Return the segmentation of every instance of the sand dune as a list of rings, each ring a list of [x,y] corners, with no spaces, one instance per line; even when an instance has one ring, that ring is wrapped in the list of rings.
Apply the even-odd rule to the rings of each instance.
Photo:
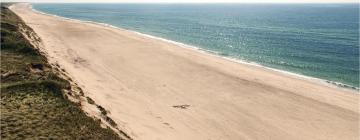
[[[59,63],[80,86],[84,89],[86,93],[110,112],[110,117],[114,119],[123,130],[136,140],[186,140],[191,139],[196,140],[211,139],[218,140],[222,139],[227,140],[254,139],[263,140],[268,139],[281,140],[304,139],[319,140],[329,139],[338,140],[359,140],[359,118],[358,103],[359,95],[354,91],[323,84],[316,81],[285,74],[260,67],[232,62],[221,58],[180,47],[170,43],[143,36],[130,31],[112,28],[90,23],[81,22],[45,15],[32,11],[28,4],[16,4],[10,8],[21,17],[42,39],[43,49],[48,55],[51,61]]]

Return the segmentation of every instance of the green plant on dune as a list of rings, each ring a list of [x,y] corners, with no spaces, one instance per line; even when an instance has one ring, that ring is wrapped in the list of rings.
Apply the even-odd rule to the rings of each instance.
[[[68,81],[58,76],[50,64],[49,66],[46,58],[35,48],[26,39],[21,32],[23,28],[27,29],[25,34],[29,36],[32,30],[24,24],[20,18],[2,4],[1,11],[1,102],[1,125],[1,139],[23,139],[27,138],[36,139],[104,139],[121,139],[111,128],[102,128],[100,124],[101,120],[96,120],[86,115],[81,109],[80,105],[70,101],[64,96],[63,89],[67,89],[71,88]]]

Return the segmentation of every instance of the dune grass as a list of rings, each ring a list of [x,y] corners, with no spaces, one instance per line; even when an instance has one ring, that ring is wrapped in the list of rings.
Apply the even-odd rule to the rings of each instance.
[[[63,89],[69,89],[70,85],[68,81],[61,78],[57,75],[52,66],[48,64],[46,57],[40,54],[38,50],[31,45],[21,33],[23,27],[27,30],[26,34],[32,30],[23,23],[21,19],[6,7],[6,4],[2,4],[1,9],[1,101],[1,139],[5,140],[10,139],[102,139],[121,139],[111,128],[102,128],[100,124],[101,120],[96,120],[86,115],[81,109],[80,105],[70,101],[63,95]]]

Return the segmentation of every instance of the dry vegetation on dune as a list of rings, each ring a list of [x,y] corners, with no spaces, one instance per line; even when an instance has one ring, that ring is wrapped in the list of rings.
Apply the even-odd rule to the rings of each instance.
[[[64,94],[64,89],[71,88],[70,83],[66,80],[58,76],[56,70],[48,63],[46,58],[35,48],[28,42],[21,32],[25,27],[30,34],[31,29],[24,24],[21,19],[2,4],[1,11],[1,139],[26,139],[24,138],[39,139],[43,138],[48,139],[122,139],[111,128],[102,128],[100,125],[101,121],[87,116],[81,109],[80,105],[69,100]]]

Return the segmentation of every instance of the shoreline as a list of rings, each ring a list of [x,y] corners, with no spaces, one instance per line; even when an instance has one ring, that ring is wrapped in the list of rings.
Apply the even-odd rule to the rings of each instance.
[[[135,139],[243,139],[335,139],[354,139],[359,137],[358,129],[359,117],[358,102],[359,96],[352,90],[331,86],[285,74],[257,66],[240,64],[207,52],[196,51],[192,48],[182,47],[176,44],[144,36],[129,30],[111,28],[107,26],[85,22],[77,22],[52,15],[42,14],[29,9],[29,5],[19,4],[11,8],[41,37],[43,45],[42,49],[47,53],[51,61],[58,62],[79,85],[84,91],[85,95],[89,97],[104,108],[121,129]]]
[[[223,59],[233,62],[247,65],[254,66],[281,73],[286,75],[293,76],[297,78],[307,80],[321,84],[326,86],[330,86],[335,87],[346,90],[349,90],[358,91],[355,93],[360,94],[360,87],[357,87],[339,82],[310,76],[305,75],[293,72],[280,69],[278,69],[267,66],[262,65],[258,63],[239,59],[237,58],[232,58],[227,56],[223,56],[217,52],[213,52],[209,50],[203,49],[200,47],[194,46],[168,39],[151,35],[150,34],[142,33],[137,31],[126,29],[109,24],[105,23],[92,21],[88,20],[82,20],[64,17],[58,15],[46,13],[38,10],[34,8],[33,7],[32,3],[29,3],[30,8],[35,12],[45,15],[65,19],[63,20],[68,20],[78,22],[88,23],[108,27],[115,29],[120,30],[131,32],[146,37],[162,41],[168,42],[183,48],[188,49],[199,52],[204,54],[209,55]]]

